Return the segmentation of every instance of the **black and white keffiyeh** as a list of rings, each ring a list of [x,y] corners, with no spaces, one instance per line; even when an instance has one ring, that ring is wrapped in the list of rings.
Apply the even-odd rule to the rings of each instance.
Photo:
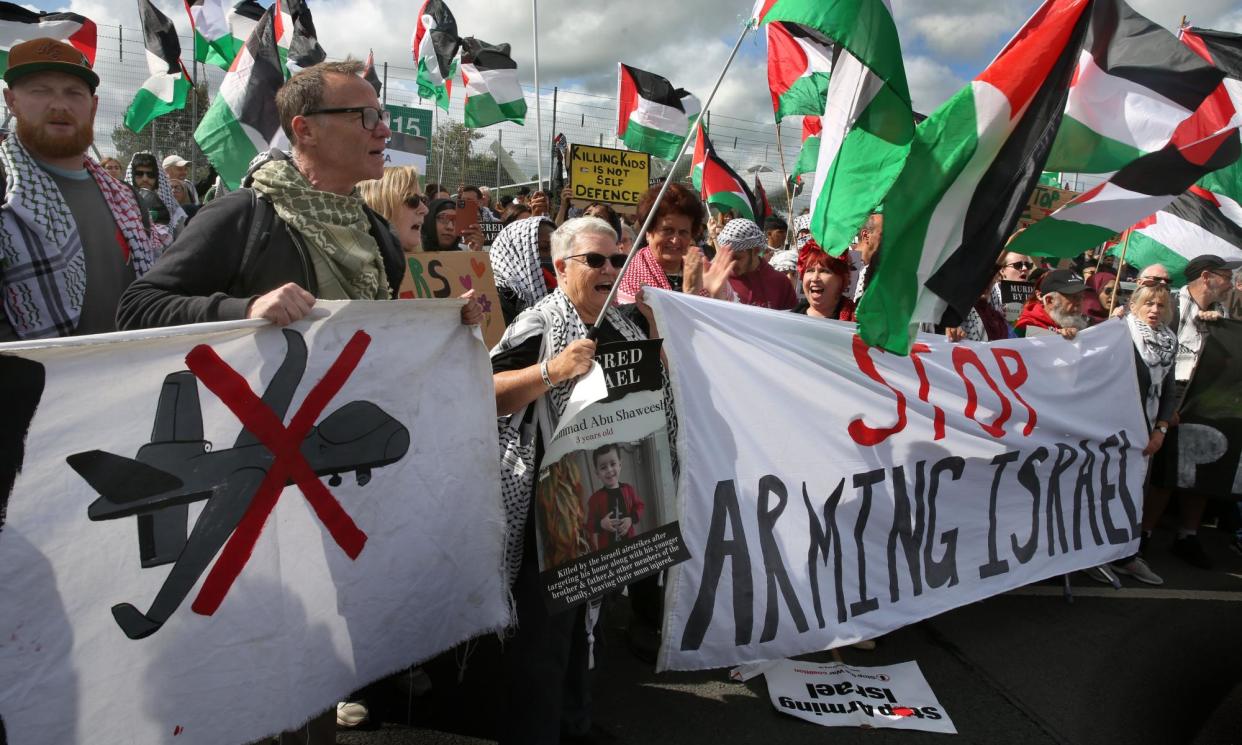
[[[126,169],[125,181],[134,186],[133,170],[135,161],[143,156],[154,162],[158,181],[156,192],[161,202],[168,211],[169,219],[166,231],[163,226],[152,225],[152,234],[160,243],[156,250],[161,251],[170,244],[177,230],[188,218],[182,206],[175,200],[169,179],[154,155],[148,152],[140,152],[133,155]]]
[[[1133,342],[1140,357],[1149,370],[1150,376],[1150,383],[1144,405],[1149,422],[1156,421],[1163,384],[1168,371],[1175,363],[1178,344],[1177,336],[1162,324],[1155,328],[1137,318],[1134,313],[1128,313],[1125,318]]]
[[[494,241],[490,251],[493,272],[497,286],[507,288],[515,293],[522,303],[522,307],[532,307],[549,294],[539,262],[539,230],[541,225],[546,224],[554,228],[555,224],[546,217],[531,217],[516,221],[502,229]]]

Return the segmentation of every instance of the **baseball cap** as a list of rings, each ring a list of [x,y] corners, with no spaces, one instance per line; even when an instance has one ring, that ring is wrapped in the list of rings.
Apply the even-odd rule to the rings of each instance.
[[[163,168],[167,168],[170,166],[176,166],[181,167],[189,165],[189,161],[175,154],[172,154],[165,157],[162,163]]]
[[[61,72],[78,77],[87,83],[93,94],[101,80],[92,69],[90,62],[82,52],[68,43],[50,38],[42,37],[16,44],[8,52],[8,67],[3,76],[5,82],[11,86],[16,81],[30,74],[47,71]]]
[[[1187,280],[1192,281],[1199,278],[1202,272],[1220,270],[1234,270],[1242,266],[1242,260],[1227,261],[1217,255],[1205,254],[1190,260],[1185,267],[1184,274]]]
[[[1058,269],[1047,272],[1039,288],[1042,293],[1056,292],[1065,295],[1070,295],[1080,293],[1087,289],[1087,285],[1081,276],[1068,269]]]

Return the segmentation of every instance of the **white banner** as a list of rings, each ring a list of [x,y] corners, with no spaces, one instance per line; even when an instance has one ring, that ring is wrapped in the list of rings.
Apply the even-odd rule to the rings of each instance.
[[[503,522],[499,499],[495,413],[490,366],[477,332],[459,324],[460,300],[317,304],[314,319],[282,329],[250,322],[184,327],[46,342],[0,345],[0,386],[13,401],[0,423],[0,660],[0,715],[10,743],[245,743],[301,724],[356,688],[508,622],[501,566]]]
[[[1122,322],[1110,322],[1084,332],[1073,343],[1058,337],[956,345],[928,338],[908,357],[889,355],[861,344],[850,324],[649,290],[670,364],[678,422],[680,527],[692,559],[670,570],[659,669],[701,669],[804,654],[868,638],[1015,587],[1129,555],[1138,548],[1147,434],[1137,389],[1131,340]]]
[[[916,661],[876,667],[854,667],[840,663],[817,663],[789,660],[770,662],[764,673],[771,703],[779,712],[825,726],[845,726],[901,729],[956,734],[954,725],[928,684]]]

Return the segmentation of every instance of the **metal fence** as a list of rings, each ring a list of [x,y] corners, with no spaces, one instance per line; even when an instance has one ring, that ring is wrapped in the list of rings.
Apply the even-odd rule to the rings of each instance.
[[[205,104],[181,114],[162,117],[138,135],[123,130],[124,113],[148,74],[140,27],[99,26],[95,68],[101,79],[95,129],[97,150],[103,155],[127,155],[138,147],[153,151],[161,158],[174,152],[194,162],[197,178],[203,178],[207,164],[192,137],[195,121],[205,112]],[[475,130],[463,181],[492,186],[534,180],[539,157],[547,178],[551,146],[541,146],[536,134],[535,89],[528,85],[524,86],[529,110],[525,126],[508,123]],[[543,142],[550,143],[554,135],[562,132],[570,143],[622,147],[616,137],[616,100],[611,96],[545,85],[536,97],[543,121]],[[772,121],[757,121],[711,112],[712,138],[719,154],[749,181],[756,171],[774,204],[782,204],[780,152],[776,144],[776,129]],[[462,158],[461,137],[452,137],[447,122],[463,123],[463,94],[456,84],[448,113],[435,108],[432,102],[417,99],[416,70],[408,60],[375,60],[377,71],[386,82],[382,94],[385,104],[434,109],[435,132],[429,142],[428,180],[437,180],[442,165],[455,175]],[[782,126],[785,163],[792,167],[800,148],[800,124],[795,119]],[[213,99],[225,72],[215,67],[193,64],[193,76],[207,88],[207,95]],[[192,38],[182,36],[183,59],[189,68]],[[497,164],[496,147],[510,155],[512,163]]]

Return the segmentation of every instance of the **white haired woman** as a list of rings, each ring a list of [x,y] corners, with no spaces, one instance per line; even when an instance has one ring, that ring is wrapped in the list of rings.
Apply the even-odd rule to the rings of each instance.
[[[502,671],[505,679],[502,717],[507,731],[501,742],[558,742],[562,734],[581,737],[591,730],[587,676],[586,615],[582,607],[559,613],[549,613],[542,597],[533,518],[534,475],[540,467],[542,433],[554,429],[566,406],[575,380],[590,370],[597,343],[586,338],[589,328],[602,316],[599,343],[647,339],[651,324],[637,305],[606,307],[605,302],[626,256],[617,247],[617,235],[609,224],[591,216],[568,220],[552,234],[551,254],[558,287],[515,319],[491,354],[498,415],[528,422],[534,447],[517,451],[506,448],[507,437],[502,433],[502,446],[510,456],[502,460],[502,480],[509,538],[506,543],[506,565],[516,608],[516,630],[505,647]]]

